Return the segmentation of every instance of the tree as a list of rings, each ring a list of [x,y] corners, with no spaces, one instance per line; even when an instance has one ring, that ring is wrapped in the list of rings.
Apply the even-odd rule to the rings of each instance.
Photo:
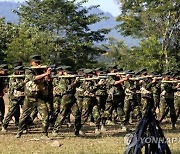
[[[70,1],[64,0],[28,0],[26,4],[20,7],[18,12],[16,11],[20,17],[20,22],[30,27],[37,27],[41,31],[48,31],[53,32],[55,37],[54,41],[55,45],[55,48],[53,52],[51,52],[51,57],[54,57],[54,61],[63,64],[68,64],[76,67],[76,68],[89,66],[97,62],[94,60],[104,51],[94,45],[95,43],[103,41],[105,38],[105,34],[107,34],[109,30],[105,29],[102,29],[95,31],[90,30],[89,26],[98,22],[105,18],[100,14],[89,14],[89,10],[99,6],[95,6],[87,9],[81,6],[87,1],[77,2],[74,0]]]
[[[180,15],[179,17],[180,11],[179,9],[180,5],[179,0],[150,0],[152,1],[146,0],[136,0],[138,1],[130,0],[117,0],[121,5],[122,13],[117,19],[120,23],[118,27],[124,36],[132,36],[136,38],[140,38],[143,42],[142,41],[143,47],[147,45],[143,43],[149,43],[149,41],[146,42],[145,40],[150,40],[153,38],[158,41],[156,48],[158,49],[156,56],[152,57],[157,61],[161,61],[165,62],[161,66],[163,70],[179,68],[180,64],[180,46],[179,42],[180,36]],[[154,52],[153,50],[149,50],[150,54]],[[141,49],[143,52],[143,48]]]
[[[19,25],[18,28],[18,32],[17,36],[14,37],[11,42],[7,43],[7,50],[3,52],[6,54],[6,58],[5,59],[9,64],[13,64],[15,62],[20,60],[27,64],[29,63],[29,57],[33,54],[37,54],[42,56],[43,57],[43,61],[47,64],[49,64],[51,63],[53,58],[52,59],[51,54],[54,50],[55,43],[54,42],[54,38],[52,33],[47,31],[39,31],[39,29],[35,27],[27,27],[24,25]]]
[[[5,56],[4,52],[7,48],[7,44],[17,35],[17,26],[14,26],[16,25],[10,23],[6,23],[4,18],[0,18],[0,63],[2,63],[3,62],[6,55]]]

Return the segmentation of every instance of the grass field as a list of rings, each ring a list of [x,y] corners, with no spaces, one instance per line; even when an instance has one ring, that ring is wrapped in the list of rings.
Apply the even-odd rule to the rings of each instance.
[[[30,134],[24,134],[20,139],[16,139],[15,137],[17,129],[12,122],[7,131],[6,135],[0,132],[0,154],[101,154],[99,153],[106,154],[123,154],[124,150],[125,150],[124,137],[128,132],[119,132],[119,125],[113,126],[112,125],[107,127],[107,132],[99,136],[95,136],[93,132],[95,127],[86,125],[84,129],[87,135],[86,137],[75,137],[73,133],[73,128],[67,128],[65,125],[58,137],[54,137],[49,133],[50,140],[42,139],[41,138],[39,123],[39,121],[36,121],[36,126],[30,130]],[[180,121],[178,121],[177,130],[170,130],[170,124],[163,124],[162,128],[163,128],[165,136],[169,138],[179,138],[179,140],[173,143],[169,143],[170,148],[173,154],[180,154]],[[133,130],[136,126],[130,125],[129,128]],[[55,142],[58,145],[54,146]]]

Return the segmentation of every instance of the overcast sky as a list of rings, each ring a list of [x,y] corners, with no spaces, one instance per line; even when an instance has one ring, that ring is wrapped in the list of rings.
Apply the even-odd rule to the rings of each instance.
[[[84,5],[87,6],[87,7],[93,5],[100,5],[100,9],[101,9],[106,12],[110,12],[112,15],[117,16],[121,13],[120,12],[119,6],[114,2],[117,0],[89,0],[89,2]],[[10,1],[19,2],[17,1],[22,2],[26,0],[0,0],[1,1]]]

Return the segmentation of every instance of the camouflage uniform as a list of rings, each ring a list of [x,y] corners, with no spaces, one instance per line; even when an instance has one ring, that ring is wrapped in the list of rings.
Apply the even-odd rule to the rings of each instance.
[[[3,98],[4,94],[5,83],[4,82],[4,78],[0,78],[0,122],[1,124],[4,118],[5,111],[5,107],[4,100]]]
[[[155,83],[152,83],[152,91],[153,95],[154,105],[155,109],[158,108],[159,108],[160,100],[161,86],[161,84],[157,82],[153,82]]]
[[[58,132],[67,116],[71,111],[71,109],[75,101],[75,96],[74,98],[75,90],[75,86],[76,86],[73,80],[69,78],[62,78],[60,81],[59,86],[60,84],[59,89],[61,93],[62,98],[61,101],[60,111],[56,120],[54,127],[53,132],[56,133]]]
[[[144,114],[146,110],[148,105],[150,105],[152,109],[153,110],[154,110],[154,106],[153,95],[152,91],[151,87],[152,89],[152,84],[150,80],[148,78],[144,80],[139,81],[141,82],[141,97],[142,113]]]
[[[96,128],[98,128],[99,129],[100,126],[100,123],[102,119],[102,117],[104,113],[104,110],[105,110],[106,98],[107,98],[107,92],[106,92],[106,84],[105,84],[105,80],[104,79],[101,79],[101,81],[100,81],[96,84],[96,88],[98,89],[96,90],[95,95],[96,96],[96,101],[95,101],[94,107],[93,107],[93,116],[95,120]],[[102,81],[102,83],[98,83]],[[103,82],[102,80],[104,80]]]
[[[24,97],[24,79],[22,78],[11,78],[9,82],[9,101],[10,99],[9,104],[8,112],[6,116],[6,117],[3,122],[3,127],[6,129],[7,128],[9,123],[13,116],[15,117],[15,121],[16,125],[19,123],[20,111],[20,105],[23,105]]]
[[[109,78],[107,80],[107,85],[106,83],[107,88],[107,92],[108,96],[106,102],[105,113],[104,111],[103,121],[107,119],[108,120],[114,120],[112,121],[116,122],[116,118],[119,117],[121,120],[124,115],[123,107],[124,105],[124,91],[122,85],[118,84],[119,85],[114,85],[115,81],[116,81],[120,80],[116,77],[114,76],[109,76]]]
[[[35,80],[35,76],[39,75],[43,73],[42,70],[36,69],[26,69],[25,74],[26,78],[25,76],[25,98],[24,102],[22,116],[21,114],[19,125],[17,137],[19,137],[22,133],[25,128],[26,128],[27,122],[28,119],[33,110],[37,107],[37,109],[40,114],[42,118],[42,130],[43,134],[47,135],[48,134],[47,129],[48,131],[49,121],[49,117],[48,108],[46,103],[46,99],[48,94],[48,88],[45,79],[43,78],[39,80]]]
[[[75,95],[76,101],[74,105],[73,104],[72,112],[75,118],[75,125],[74,127],[75,131],[75,135],[79,135],[79,132],[82,126],[81,120],[82,116],[83,105],[84,91],[83,87],[82,82],[78,82],[77,85]]]
[[[174,104],[174,92],[177,90],[173,88],[173,84],[171,83],[162,83],[161,85],[161,89],[162,93],[161,91],[160,106],[160,121],[162,121],[168,113],[170,109],[170,114],[172,125],[172,127],[175,127],[176,120],[176,116]]]
[[[174,101],[175,107],[176,115],[177,117],[176,118],[177,120],[180,114],[180,90],[179,88],[177,92],[175,92],[174,97]]]
[[[125,122],[129,122],[130,118],[132,119],[134,115],[136,117],[140,115],[140,111],[138,102],[137,101],[136,89],[136,85],[135,81],[129,80],[126,81],[124,81],[125,93],[125,99],[124,106],[125,118],[124,122],[127,123]]]
[[[61,93],[61,89],[62,83],[61,82],[61,78],[60,77],[58,78],[54,78],[53,81],[53,94],[54,100],[53,101],[54,115],[53,119],[54,121],[55,122],[60,111],[60,106],[62,97]]]

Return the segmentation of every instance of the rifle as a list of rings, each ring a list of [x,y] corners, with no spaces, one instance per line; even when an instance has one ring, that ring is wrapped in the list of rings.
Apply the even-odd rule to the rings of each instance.
[[[99,77],[86,78],[81,78],[80,81],[93,80],[108,79],[107,78],[107,76],[97,76]]]
[[[25,75],[8,75],[6,76],[0,76],[0,78],[25,78]]]
[[[160,81],[163,83],[180,83],[180,80],[167,80],[169,81],[165,80]]]
[[[123,75],[127,74],[126,73],[122,72],[117,72],[115,73],[108,73],[105,75],[110,76]]]
[[[70,78],[83,77],[83,75],[65,75],[59,76],[55,75],[51,77],[54,78]]]

